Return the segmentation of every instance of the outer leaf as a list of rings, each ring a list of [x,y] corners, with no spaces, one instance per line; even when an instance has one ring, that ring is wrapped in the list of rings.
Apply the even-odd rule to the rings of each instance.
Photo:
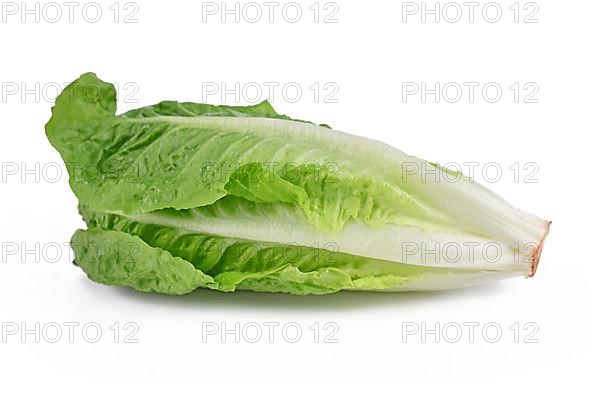
[[[199,287],[217,287],[212,278],[193,267],[190,263],[172,255],[168,252],[159,248],[153,248],[140,239],[122,232],[93,229],[86,231],[78,230],[71,239],[71,244],[75,251],[75,264],[81,266],[91,279],[100,283],[128,286],[140,291],[151,291],[172,294],[182,294],[187,293]]]
[[[207,234],[185,227],[143,222],[129,217],[93,211],[83,205],[80,210],[89,228],[94,231],[98,229],[109,232],[120,231],[141,239],[149,246],[164,250],[191,263],[195,268],[212,277],[217,284],[210,287],[224,291],[239,289],[263,291],[279,291],[296,294],[322,294],[345,290],[389,290],[402,291],[461,287],[514,275],[515,271],[494,267],[488,271],[485,264],[478,267],[473,265],[466,269],[459,266],[440,268],[393,262],[339,252],[335,242],[315,243],[318,247],[303,246],[295,242],[267,242]],[[219,212],[216,205],[193,211],[216,216]],[[270,211],[263,208],[263,218],[269,219],[264,213]],[[238,220],[241,227],[248,221]],[[165,214],[179,215],[178,211]],[[190,219],[193,212],[186,214]]]
[[[110,114],[114,109],[105,105],[116,102],[114,92],[89,73],[69,86],[57,100],[52,119],[47,126],[48,137],[71,168],[70,181],[72,188],[82,202],[96,209],[137,214],[164,208],[186,209],[211,204],[229,193],[259,202],[284,202],[301,206],[310,222],[322,229],[337,231],[351,218],[363,221],[373,226],[381,226],[386,223],[409,224],[424,226],[451,223],[445,216],[416,199],[403,188],[401,172],[390,171],[391,165],[377,173],[375,167],[381,151],[392,149],[380,143],[330,130],[313,124],[289,120],[284,116],[277,115],[266,102],[253,107],[235,107],[164,103],[131,112],[119,117]],[[102,87],[97,97],[85,96],[86,90],[90,85]],[[398,152],[399,158],[419,161]]]

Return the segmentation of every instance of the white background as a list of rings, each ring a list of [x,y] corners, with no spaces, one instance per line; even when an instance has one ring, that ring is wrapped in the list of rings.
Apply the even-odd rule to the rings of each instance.
[[[598,216],[598,61],[599,3],[591,1],[538,1],[537,24],[521,21],[533,8],[523,9],[516,24],[511,1],[498,1],[503,13],[499,23],[486,22],[479,5],[470,24],[466,6],[458,23],[408,15],[403,23],[402,1],[337,1],[336,24],[322,21],[334,8],[320,3],[319,23],[314,23],[314,1],[299,2],[303,12],[300,22],[286,22],[279,5],[270,24],[267,14],[257,23],[204,14],[201,1],[138,2],[133,24],[122,21],[135,8],[120,2],[116,24],[113,2],[99,2],[103,15],[98,23],[86,22],[79,5],[70,23],[64,4],[62,20],[50,24],[56,13],[40,4],[40,22],[31,14],[22,22],[22,5],[16,2],[17,14],[3,13],[0,25],[2,100],[0,104],[0,157],[3,173],[0,189],[0,238],[3,248],[0,270],[0,320],[6,328],[63,325],[63,336],[57,344],[16,333],[0,343],[0,385],[4,398],[71,398],[221,396],[296,398],[399,396],[407,398],[503,398],[548,397],[595,398],[599,354],[597,230]],[[83,226],[65,176],[54,180],[60,157],[45,139],[44,130],[56,88],[91,70],[102,79],[128,86],[131,103],[120,101],[119,111],[167,100],[222,102],[218,95],[206,98],[206,82],[226,83],[228,88],[263,82],[294,83],[304,91],[295,103],[276,90],[273,102],[277,111],[383,141],[434,162],[501,166],[502,176],[498,181],[476,169],[475,178],[521,208],[554,221],[537,274],[533,279],[514,279],[478,288],[435,294],[343,293],[320,297],[199,291],[183,297],[171,297],[94,284],[73,264],[65,244],[75,229]],[[459,102],[412,96],[403,101],[403,82],[450,83],[479,82],[472,104],[465,93]],[[232,328],[250,323],[263,325],[263,338],[257,343],[216,335],[202,339],[204,325]],[[525,90],[514,103],[513,83],[538,85],[537,103],[524,103]],[[449,328],[437,344],[434,335],[402,337],[408,326],[432,328]],[[309,89],[316,81],[321,87],[330,81],[338,90],[332,104]],[[480,88],[493,81],[504,90],[498,103],[484,100]],[[87,343],[80,330],[88,322],[102,327],[102,338],[96,343]],[[299,324],[303,335],[297,343],[288,343],[280,328],[287,323]],[[487,322],[502,328],[502,338],[493,343],[481,331]],[[124,343],[124,323],[136,323],[138,343]],[[324,343],[325,325],[337,327],[336,343]],[[70,344],[64,323],[80,323]],[[461,340],[451,344],[454,323],[463,327]],[[525,179],[525,162],[535,166],[534,182]],[[267,322],[280,323],[270,344],[268,338]],[[470,344],[466,323],[480,323]],[[224,102],[246,104],[250,100],[229,95]],[[118,343],[114,343],[114,323],[120,323]],[[322,333],[314,344],[314,323]],[[524,335],[538,329],[528,342]],[[15,243],[18,251],[5,251]],[[516,322],[520,334],[515,343]]]

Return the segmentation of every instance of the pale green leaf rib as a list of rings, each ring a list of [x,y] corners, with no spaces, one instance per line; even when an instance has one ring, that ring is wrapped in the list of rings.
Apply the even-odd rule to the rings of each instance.
[[[144,223],[166,226],[191,232],[263,242],[282,243],[294,243],[301,246],[321,248],[332,246],[338,251],[353,255],[407,264],[445,268],[462,268],[475,270],[484,267],[490,270],[509,270],[525,275],[529,273],[530,261],[526,256],[514,254],[508,245],[501,244],[492,239],[461,232],[438,232],[434,234],[414,227],[403,227],[390,224],[376,228],[357,221],[349,223],[341,230],[335,233],[321,231],[306,221],[301,210],[294,206],[282,204],[261,204],[234,197],[226,197],[212,205],[181,212],[170,210],[159,211],[137,215],[123,215],[129,220]],[[497,246],[503,255],[497,259],[495,251]],[[487,255],[491,246],[495,246],[492,253]]]

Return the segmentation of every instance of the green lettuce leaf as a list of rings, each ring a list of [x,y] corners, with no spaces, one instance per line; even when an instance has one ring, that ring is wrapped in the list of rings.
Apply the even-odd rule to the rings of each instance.
[[[389,166],[377,174],[376,169],[381,150],[393,150],[383,144],[341,133],[309,123],[294,121],[277,114],[267,102],[249,107],[212,106],[197,104],[168,102],[115,116],[116,100],[114,88],[107,87],[92,74],[86,74],[66,89],[57,99],[52,118],[46,127],[48,139],[58,149],[70,170],[71,187],[82,202],[97,209],[138,214],[164,208],[187,209],[211,204],[227,195],[234,195],[258,202],[282,202],[301,206],[309,221],[324,230],[338,231],[351,217],[377,227],[388,223],[421,225],[450,223],[445,216],[414,198],[408,191],[410,184],[401,184],[402,177]],[[96,92],[89,87],[100,87]]]
[[[180,258],[175,257],[165,250],[149,246],[139,238],[122,232],[110,231],[99,229],[91,229],[84,231],[80,230],[75,233],[71,241],[71,245],[75,251],[75,258],[74,263],[81,266],[91,279],[100,283],[128,286],[141,291],[149,291],[173,294],[186,294],[199,287],[217,287],[211,277],[194,268],[192,264]]]
[[[160,213],[164,218],[153,223],[141,222],[138,218],[94,211],[85,206],[80,206],[80,212],[92,232],[103,232],[107,235],[122,234],[120,244],[115,243],[115,235],[112,242],[89,241],[83,243],[90,248],[83,256],[76,259],[76,263],[82,267],[92,279],[103,283],[124,284],[120,280],[106,282],[111,273],[103,273],[101,279],[96,278],[98,267],[88,268],[86,259],[94,260],[105,253],[112,254],[117,249],[122,249],[120,256],[127,255],[130,265],[135,265],[138,258],[142,270],[136,273],[144,277],[146,272],[146,251],[138,252],[137,247],[166,250],[171,255],[186,261],[190,266],[213,278],[208,287],[223,291],[232,291],[236,289],[285,292],[295,294],[323,294],[346,290],[413,290],[427,284],[427,278],[433,276],[444,276],[449,280],[463,285],[474,277],[478,279],[496,278],[506,272],[494,270],[467,270],[459,268],[441,268],[404,264],[353,255],[337,251],[337,244],[333,242],[303,246],[296,242],[285,243],[260,241],[235,238],[233,233],[228,237],[206,234],[194,229],[193,224],[187,227],[176,222],[184,219],[199,221],[193,213],[215,214],[218,204],[189,212],[185,217],[172,210]],[[74,241],[85,235],[87,231],[78,231]],[[248,202],[228,197],[229,207],[235,201]],[[109,258],[116,266],[124,262]],[[76,254],[83,253],[82,249],[74,246]],[[168,215],[176,216],[177,220],[169,220]],[[175,294],[163,288],[162,292]],[[129,283],[125,285],[137,288],[134,284]],[[262,210],[263,215],[270,210]],[[142,239],[134,242],[133,238]]]

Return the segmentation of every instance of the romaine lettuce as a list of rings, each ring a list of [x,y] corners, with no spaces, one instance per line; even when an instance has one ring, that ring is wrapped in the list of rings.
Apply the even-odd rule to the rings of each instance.
[[[89,230],[76,232],[72,240],[76,263],[96,282],[130,286],[139,290],[182,295],[201,286],[224,291],[239,289],[307,294],[322,294],[345,290],[428,290],[461,287],[515,275],[534,275],[549,222],[518,210],[467,177],[457,175],[456,181],[422,179],[421,169],[439,167],[378,142],[275,113],[268,101],[249,107],[232,107],[168,101],[116,116],[116,90],[89,72],[71,84],[58,98],[46,128],[47,137],[68,166],[71,187],[80,202],[80,210]]]

